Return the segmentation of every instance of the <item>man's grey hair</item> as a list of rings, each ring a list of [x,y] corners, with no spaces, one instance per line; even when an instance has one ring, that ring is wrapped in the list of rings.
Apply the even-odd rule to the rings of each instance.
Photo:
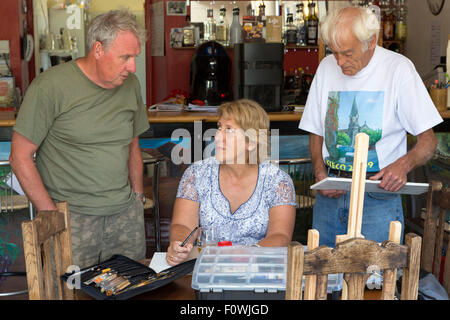
[[[380,30],[380,23],[376,13],[379,8],[374,6],[368,8],[358,7],[354,7],[357,11],[349,21],[346,16],[346,12],[350,7],[341,8],[331,12],[324,19],[320,26],[322,39],[325,44],[335,47],[339,47],[340,38],[345,31],[346,28],[350,27],[350,29],[359,40],[363,48],[363,52],[367,50],[372,37],[375,35],[377,42]],[[351,26],[347,25],[350,20]]]
[[[135,15],[127,10],[113,10],[95,17],[91,22],[88,30],[86,44],[89,51],[93,49],[95,42],[98,41],[102,43],[106,51],[116,38],[117,34],[122,31],[131,31],[142,44],[144,32],[138,26]]]

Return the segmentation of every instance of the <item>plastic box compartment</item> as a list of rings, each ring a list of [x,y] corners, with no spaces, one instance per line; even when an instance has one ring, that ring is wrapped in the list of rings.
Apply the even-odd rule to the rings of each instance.
[[[203,249],[195,264],[192,279],[192,287],[195,291],[197,299],[202,300],[285,300],[287,265],[287,247],[263,247],[231,246],[227,247],[209,246]],[[342,275],[331,274],[328,278],[328,293],[330,299],[336,298],[338,294],[342,289]]]

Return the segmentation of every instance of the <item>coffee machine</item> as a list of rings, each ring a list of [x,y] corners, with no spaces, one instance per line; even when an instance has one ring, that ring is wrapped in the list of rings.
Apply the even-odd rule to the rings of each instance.
[[[199,46],[193,56],[191,62],[190,79],[189,102],[196,104],[203,104],[213,106],[217,106],[224,102],[232,100],[231,79],[231,61],[226,50],[222,45],[215,41],[209,41]]]
[[[242,43],[234,45],[234,65],[233,70],[234,76],[233,93],[235,99],[245,98],[253,100],[259,103],[267,112],[274,111],[280,111],[282,108],[281,102],[283,82],[283,75],[284,47],[282,43]]]

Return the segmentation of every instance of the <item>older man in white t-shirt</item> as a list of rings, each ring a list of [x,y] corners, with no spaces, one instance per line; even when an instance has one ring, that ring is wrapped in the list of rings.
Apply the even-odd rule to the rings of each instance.
[[[321,26],[322,38],[334,54],[323,59],[319,66],[311,86],[304,113],[299,125],[300,129],[310,132],[310,149],[316,181],[320,181],[329,176],[351,177],[356,133],[364,132],[370,136],[367,168],[368,179],[381,180],[380,187],[385,190],[395,192],[402,188],[406,182],[408,172],[428,162],[436,147],[436,140],[432,128],[442,121],[426,90],[412,62],[404,56],[377,46],[379,23],[376,16],[370,9],[351,7],[347,7],[331,13],[326,17]],[[339,190],[323,190],[318,193],[314,207],[313,220],[313,227],[320,232],[320,244],[335,246],[335,235],[346,234],[347,228],[350,193]],[[403,223],[403,213],[400,195],[393,193],[365,193],[362,232],[366,238],[380,242],[388,239],[390,221],[396,220]],[[407,132],[417,137],[417,144],[407,153],[406,138]]]

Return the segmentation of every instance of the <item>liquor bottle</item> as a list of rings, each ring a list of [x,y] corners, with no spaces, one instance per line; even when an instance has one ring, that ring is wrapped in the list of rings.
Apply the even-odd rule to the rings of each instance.
[[[234,44],[238,43],[242,43],[242,27],[240,23],[239,16],[239,7],[235,7],[234,9],[233,7],[233,18],[232,23],[230,27],[230,44],[234,45]]]
[[[220,8],[220,13],[219,20],[216,27],[216,38],[219,43],[225,46],[229,45],[229,26],[227,22],[226,21],[226,9],[223,5],[221,9]]]
[[[204,24],[204,29],[205,29],[204,33],[204,37],[205,41],[209,41],[216,40],[216,22],[213,16],[213,9],[207,9],[207,19]]]
[[[389,2],[385,0],[385,13],[383,27],[383,39],[387,41],[393,40],[394,38],[394,12]]]
[[[308,4],[309,14],[307,21],[307,45],[310,46],[317,46],[318,42],[317,43],[318,35],[318,19],[315,13],[315,4],[316,3],[312,2]]]
[[[184,27],[183,28],[183,47],[191,47],[196,45],[195,36],[195,29],[193,25],[191,25],[190,20],[190,15],[186,15],[186,22]]]
[[[286,45],[296,45],[297,43],[297,31],[296,27],[293,22],[293,14],[288,12],[286,22],[285,37]]]
[[[297,11],[296,10],[296,15],[294,23],[297,29],[297,45],[302,46],[306,46],[307,38],[307,34],[306,36],[307,31],[304,13],[304,7],[303,3],[300,3],[296,5]]]
[[[265,41],[266,37],[266,21],[265,6],[263,2],[259,7],[259,14],[257,19],[258,25],[259,30],[260,28],[262,35],[262,37]]]
[[[396,19],[395,34],[395,38],[398,40],[402,40],[402,41],[406,40],[407,26],[407,11],[404,0],[400,0],[399,6],[397,12]]]

